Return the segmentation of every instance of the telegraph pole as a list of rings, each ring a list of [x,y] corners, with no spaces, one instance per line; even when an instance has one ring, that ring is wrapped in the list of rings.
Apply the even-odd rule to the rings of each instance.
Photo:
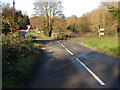
[[[15,17],[15,0],[13,0],[13,20]]]

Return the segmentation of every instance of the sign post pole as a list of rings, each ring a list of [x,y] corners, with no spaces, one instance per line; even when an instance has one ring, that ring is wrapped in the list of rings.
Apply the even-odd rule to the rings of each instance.
[[[29,31],[29,39],[30,37],[30,29]]]
[[[98,28],[99,29],[98,33],[99,31],[99,41],[100,39],[100,35],[104,35],[104,32],[100,32],[100,31],[104,31],[104,28],[100,28],[100,24]]]
[[[98,30],[99,33],[99,41],[100,39],[100,23],[98,28],[99,32]]]

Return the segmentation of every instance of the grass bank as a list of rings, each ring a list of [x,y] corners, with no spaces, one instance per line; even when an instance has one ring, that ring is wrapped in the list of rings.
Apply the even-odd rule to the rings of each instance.
[[[68,40],[84,41],[83,42],[83,44],[87,46],[95,49],[101,52],[111,55],[115,57],[120,58],[120,56],[118,54],[118,38],[116,37],[112,37],[114,38],[101,38],[99,41],[99,38],[72,38]]]
[[[11,35],[3,36],[2,47],[2,60],[3,64],[2,65],[3,77],[1,78],[3,78],[2,82],[3,80],[2,87],[5,88],[22,88],[20,87],[24,86],[24,82],[25,82],[29,79],[32,72],[39,59],[40,57],[41,59],[42,54],[39,50],[38,52],[38,48],[41,44],[42,43],[37,43],[37,46],[35,42],[33,42],[29,39],[22,38],[16,34]]]

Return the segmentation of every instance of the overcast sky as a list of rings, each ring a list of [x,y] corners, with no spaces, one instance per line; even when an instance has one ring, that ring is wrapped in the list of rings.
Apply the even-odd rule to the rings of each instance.
[[[98,8],[99,4],[100,5],[101,0],[62,0],[63,2],[64,11],[63,12],[67,18],[69,16],[76,15],[78,17],[82,16],[82,15],[95,9]],[[22,10],[24,12],[28,12],[26,13],[30,16],[28,17],[31,17],[33,13],[33,7],[34,9],[33,2],[34,4],[35,0],[15,0],[15,6],[16,10]],[[12,6],[12,1],[14,0],[0,0],[0,1],[5,2],[9,2]]]

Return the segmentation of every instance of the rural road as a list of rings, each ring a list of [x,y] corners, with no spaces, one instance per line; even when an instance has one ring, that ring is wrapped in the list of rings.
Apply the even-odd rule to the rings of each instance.
[[[64,41],[60,40],[60,41],[41,40],[41,42],[43,42],[45,44],[43,48],[44,52],[42,60],[41,60],[33,74],[31,79],[29,83],[26,84],[25,88],[118,88],[118,65],[120,64],[117,59],[108,55],[98,52],[97,51],[84,46],[83,46],[81,41]]]

